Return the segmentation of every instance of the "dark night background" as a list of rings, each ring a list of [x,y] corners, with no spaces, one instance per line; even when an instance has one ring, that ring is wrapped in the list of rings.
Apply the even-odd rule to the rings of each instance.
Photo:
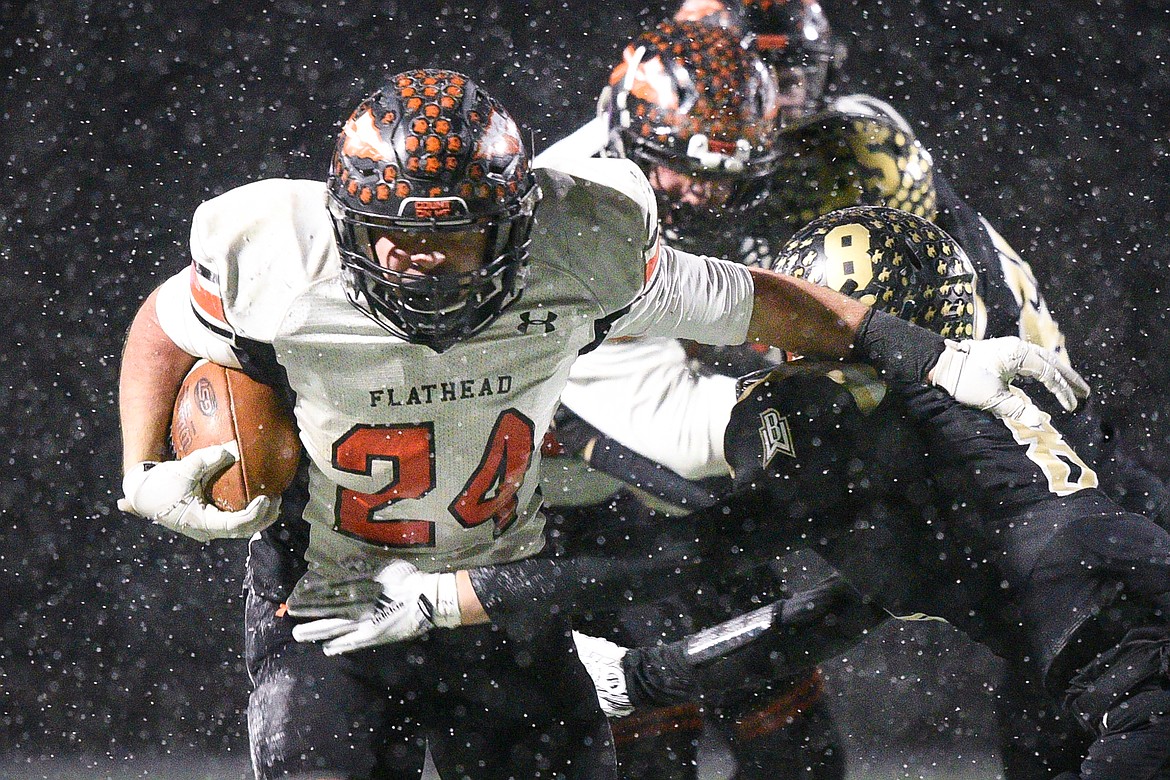
[[[238,777],[247,755],[240,588],[244,543],[198,545],[122,515],[113,507],[121,489],[115,391],[121,338],[142,298],[185,262],[188,219],[199,202],[240,183],[271,176],[322,178],[342,115],[386,73],[418,65],[449,65],[475,76],[506,104],[541,149],[592,116],[594,99],[626,40],[676,6],[599,2],[476,3],[469,7],[403,2],[78,2],[0,2],[0,176],[0,272],[2,279],[0,374],[0,598],[0,752],[16,761],[56,757],[90,777],[146,766],[155,755],[201,756],[205,769],[221,758]],[[1160,475],[1170,476],[1170,396],[1166,388],[1170,210],[1170,14],[1161,2],[830,1],[824,7],[850,50],[843,90],[885,97],[916,126],[940,169],[1030,262],[1066,335],[1073,361],[1093,384],[1102,406]],[[905,776],[935,776],[919,757],[943,749],[953,764],[993,751],[993,660],[938,627],[886,631],[827,672],[856,763],[891,764]],[[28,776],[59,776],[28,762]]]

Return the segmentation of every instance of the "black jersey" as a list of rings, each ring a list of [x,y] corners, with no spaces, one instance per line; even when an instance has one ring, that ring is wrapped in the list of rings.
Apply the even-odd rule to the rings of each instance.
[[[921,613],[944,618],[1005,657],[1030,657],[1052,691],[1061,691],[1074,670],[1121,639],[1125,629],[1170,606],[1170,536],[1142,517],[1125,513],[1096,488],[1096,474],[1047,422],[1036,429],[964,407],[933,388],[915,387],[892,394],[866,367],[799,363],[779,369],[751,387],[734,410],[725,445],[735,473],[736,492],[722,512],[725,524],[739,522],[754,544],[772,548],[795,543],[821,552],[863,591],[875,595],[893,614]]]

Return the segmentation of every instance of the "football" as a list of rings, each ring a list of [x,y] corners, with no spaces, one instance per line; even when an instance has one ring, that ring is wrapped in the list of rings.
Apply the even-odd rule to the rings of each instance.
[[[252,380],[244,372],[201,360],[192,368],[181,385],[173,412],[171,427],[171,444],[177,458],[203,447],[237,441],[239,453],[238,460],[209,483],[206,498],[221,510],[234,511],[245,508],[258,495],[279,495],[291,484],[298,468],[301,448],[291,411],[272,387]]]

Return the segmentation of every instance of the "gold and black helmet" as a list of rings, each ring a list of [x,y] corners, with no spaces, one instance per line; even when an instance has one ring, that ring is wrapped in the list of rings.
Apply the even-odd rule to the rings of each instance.
[[[893,208],[862,206],[836,210],[814,220],[795,234],[776,256],[772,269],[844,293],[866,304],[953,339],[973,338],[977,332],[976,277],[973,265],[960,245],[940,228],[920,217]]]

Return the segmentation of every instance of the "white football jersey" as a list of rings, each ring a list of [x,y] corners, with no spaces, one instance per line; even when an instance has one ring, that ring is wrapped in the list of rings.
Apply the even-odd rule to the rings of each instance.
[[[370,597],[367,573],[389,557],[405,558],[431,572],[515,560],[538,552],[543,543],[538,480],[540,445],[577,353],[595,343],[612,320],[614,334],[670,334],[717,343],[737,343],[745,339],[754,293],[749,273],[738,265],[674,252],[659,245],[654,197],[638,168],[625,160],[584,160],[557,170],[536,169],[543,196],[534,220],[528,278],[522,297],[484,331],[439,353],[391,335],[347,301],[323,183],[272,179],[247,185],[206,202],[195,213],[191,242],[193,267],[165,284],[158,303],[160,323],[175,342],[191,353],[225,362],[224,342],[245,355],[266,350],[287,374],[301,438],[310,460],[310,499],[304,515],[310,523],[309,570],[288,601],[294,613],[359,604]]]

